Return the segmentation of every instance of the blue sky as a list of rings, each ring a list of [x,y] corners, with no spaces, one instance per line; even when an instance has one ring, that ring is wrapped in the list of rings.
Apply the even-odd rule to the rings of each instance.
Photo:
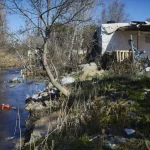
[[[126,11],[129,15],[130,16],[130,20],[133,21],[133,20],[136,21],[144,21],[148,18],[150,18],[150,0],[122,0],[126,5]]]
[[[7,18],[7,20],[8,26],[11,31],[16,31],[20,29],[23,24],[22,18],[20,16],[16,15],[9,15]]]
[[[150,0],[122,0],[126,5],[126,12],[129,14],[131,22],[132,21],[144,21],[148,18],[150,18]],[[20,29],[22,23],[22,19],[17,16],[12,15],[10,16],[9,16],[7,20],[8,20],[8,24],[9,28],[13,31],[15,31],[19,29]]]

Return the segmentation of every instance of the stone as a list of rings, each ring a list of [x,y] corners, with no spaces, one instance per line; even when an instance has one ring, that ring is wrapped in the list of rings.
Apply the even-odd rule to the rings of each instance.
[[[30,143],[34,142],[40,138],[44,136],[48,133],[51,132],[56,129],[58,121],[57,123],[57,121],[61,113],[61,110],[58,111],[51,114],[36,121],[35,124],[33,131],[31,134],[30,142],[32,142]]]
[[[93,76],[98,75],[98,76],[102,76],[105,72],[104,70],[100,70],[100,71],[96,69],[92,70],[94,69],[87,69],[87,71],[86,69],[80,77],[81,82],[82,81],[87,80],[91,80]]]
[[[51,103],[50,101],[44,101],[44,102],[47,108],[48,107],[49,107]]]
[[[89,67],[89,64],[82,64],[78,66],[81,70],[82,69],[86,67]]]
[[[31,101],[30,103],[26,104],[26,110],[41,110],[45,108],[42,104],[43,103],[37,102],[35,102]]]
[[[82,71],[93,70],[97,70],[98,68],[96,64],[92,63],[91,65],[83,67],[82,70]]]
[[[92,62],[91,61],[90,66],[97,66],[96,63]]]
[[[41,103],[35,103],[34,108],[32,109],[37,110],[41,110],[45,108]]]
[[[72,77],[65,77],[61,79],[61,83],[62,85],[67,84],[69,84],[75,82],[75,79]]]

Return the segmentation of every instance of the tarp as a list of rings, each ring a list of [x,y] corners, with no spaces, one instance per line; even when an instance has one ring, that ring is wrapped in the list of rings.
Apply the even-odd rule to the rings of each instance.
[[[102,56],[106,50],[109,43],[112,37],[116,30],[120,28],[121,27],[131,26],[130,25],[130,23],[114,23],[110,24],[103,24],[100,26],[101,30],[100,29],[99,33],[101,36],[101,38],[99,38],[99,42],[100,40],[99,44],[101,41],[101,48],[102,48],[101,52]]]
[[[102,24],[101,26],[101,30],[102,34],[106,34],[109,35],[113,33],[118,29],[121,27],[130,26],[130,23],[115,23],[111,24]]]

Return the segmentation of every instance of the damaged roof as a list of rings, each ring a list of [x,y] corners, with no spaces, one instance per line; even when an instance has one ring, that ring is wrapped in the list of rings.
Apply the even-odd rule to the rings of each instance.
[[[150,32],[150,22],[146,21],[133,21],[129,23],[116,23],[102,24],[101,27],[102,34],[106,34],[108,35],[114,33],[116,31],[131,31],[129,30],[134,31],[141,31]]]
[[[130,30],[135,31],[141,31],[150,32],[150,22],[146,21],[142,22],[143,21],[132,21],[129,26],[127,26],[121,27],[116,30],[121,31],[126,31]]]

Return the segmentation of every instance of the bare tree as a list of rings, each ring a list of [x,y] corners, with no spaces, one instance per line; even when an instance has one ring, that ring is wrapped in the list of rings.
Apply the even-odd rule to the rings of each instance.
[[[103,7],[101,15],[101,22],[103,23],[107,23],[107,21],[115,21],[117,23],[121,22],[125,22],[129,21],[129,15],[127,14],[125,8],[126,10],[126,6],[125,3],[124,3],[120,0],[110,0],[108,6],[106,5],[108,4],[104,4]]]
[[[20,0],[6,0],[10,2],[8,2],[6,7],[14,12],[19,14],[21,15],[29,21],[32,25],[32,27],[38,29],[38,32],[43,39],[43,60],[44,66],[51,82],[54,86],[58,88],[64,95],[69,96],[71,92],[67,90],[62,86],[55,80],[53,75],[47,62],[48,47],[48,43],[49,39],[52,39],[53,37],[54,26],[56,22],[61,22],[63,26],[67,24],[73,24],[73,22],[78,22],[79,25],[83,22],[87,21],[87,19],[81,18],[81,16],[86,10],[93,9],[95,5],[95,2],[99,1],[97,0],[56,0]],[[78,6],[77,9],[73,9],[76,7],[74,6]]]
[[[0,36],[1,34],[0,39],[0,44],[1,48],[3,46],[5,46],[6,42],[5,32],[7,24],[6,19],[6,14],[4,6],[5,2],[6,1],[2,0],[0,2]]]

